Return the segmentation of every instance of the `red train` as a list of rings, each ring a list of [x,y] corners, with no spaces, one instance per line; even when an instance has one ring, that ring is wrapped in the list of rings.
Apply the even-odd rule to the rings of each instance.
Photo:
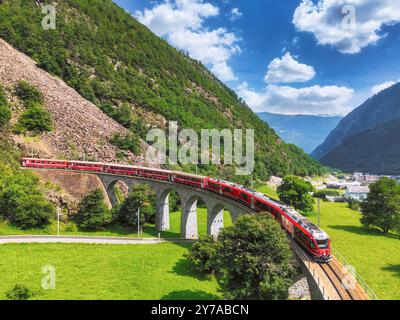
[[[151,168],[138,167],[126,165],[97,163],[93,162],[72,161],[43,159],[23,158],[21,161],[22,166],[30,168],[61,169],[68,170],[105,173],[120,175],[136,176],[149,179],[164,181],[169,181],[194,187],[203,189],[231,199],[245,205],[254,211],[261,212],[268,212],[274,217],[293,239],[295,239],[316,261],[323,262],[327,262],[331,260],[331,246],[329,237],[325,232],[313,224],[296,211],[282,203],[272,199],[262,194],[231,182],[180,172]]]

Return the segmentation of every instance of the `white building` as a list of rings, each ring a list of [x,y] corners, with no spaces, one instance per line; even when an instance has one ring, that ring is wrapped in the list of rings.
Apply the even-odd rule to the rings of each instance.
[[[364,201],[367,197],[370,191],[369,187],[367,186],[349,186],[346,188],[345,197],[348,199],[353,199],[359,201]]]

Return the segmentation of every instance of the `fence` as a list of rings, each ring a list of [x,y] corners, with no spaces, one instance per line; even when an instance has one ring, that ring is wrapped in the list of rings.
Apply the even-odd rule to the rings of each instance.
[[[378,296],[377,296],[358,272],[353,268],[347,268],[347,270],[357,281],[365,292],[370,298],[372,300],[379,300]],[[339,253],[336,249],[332,248],[332,252],[336,259],[340,262],[345,266],[351,265],[346,259],[344,256]]]

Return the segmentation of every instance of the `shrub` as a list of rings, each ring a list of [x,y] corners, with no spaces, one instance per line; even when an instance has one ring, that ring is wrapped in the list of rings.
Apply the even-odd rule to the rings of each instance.
[[[208,275],[212,274],[215,270],[215,263],[217,248],[217,244],[211,236],[207,236],[201,238],[193,245],[189,251],[185,256],[190,264],[192,269],[197,272],[204,275]]]
[[[135,154],[135,155],[139,155],[141,152],[141,145],[140,140],[136,135],[131,133],[129,134],[123,135],[119,133],[115,133],[110,142],[117,147],[123,150],[128,150]]]
[[[0,85],[0,127],[4,126],[11,118],[11,111],[8,104],[3,88]]]
[[[53,205],[49,202],[41,195],[32,195],[24,198],[22,202],[10,212],[8,219],[12,225],[14,225],[23,229],[36,228],[41,228],[50,223],[50,218],[55,215],[55,209]]]
[[[79,207],[78,211],[74,217],[75,221],[80,228],[91,230],[98,230],[106,225],[111,222],[111,213],[106,206],[104,202],[104,197],[103,193],[100,189],[96,189],[83,199]]]
[[[6,295],[7,299],[12,300],[27,300],[33,296],[34,295],[32,291],[24,285],[20,284],[16,284],[15,287],[6,292]]]
[[[324,190],[319,190],[315,192],[314,193],[314,197],[322,199],[326,199],[326,196],[341,196],[341,192],[338,190],[326,189],[322,189]]]
[[[36,134],[43,132],[47,132],[53,129],[51,117],[47,110],[37,104],[33,104],[29,109],[22,113],[15,128],[15,133],[22,133],[26,131],[30,131]]]
[[[28,82],[24,81],[20,81],[17,85],[15,91],[16,95],[21,99],[25,107],[29,108],[36,104],[42,105],[44,102],[44,98],[42,93],[35,87],[29,84]]]
[[[353,210],[358,211],[361,209],[361,202],[354,199],[348,199],[348,207]]]
[[[11,112],[8,106],[6,105],[1,105],[0,103],[0,127],[3,127],[11,118]]]

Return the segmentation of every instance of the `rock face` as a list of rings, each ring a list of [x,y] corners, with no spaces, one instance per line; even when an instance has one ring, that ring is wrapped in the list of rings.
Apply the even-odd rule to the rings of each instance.
[[[50,182],[60,188],[59,190],[50,190],[47,195],[48,199],[59,207],[67,208],[69,213],[72,214],[77,208],[80,201],[92,191],[96,189],[102,190],[105,198],[105,203],[108,207],[112,207],[107,194],[99,178],[95,175],[82,173],[64,172],[48,170],[40,170],[35,172],[37,173],[43,182]]]
[[[118,149],[108,142],[115,132],[127,133],[126,129],[103,113],[99,108],[83,98],[74,90],[61,80],[38,68],[33,60],[16,50],[0,38],[0,82],[10,93],[18,81],[24,80],[35,86],[45,95],[45,106],[51,114],[55,127],[54,131],[44,134],[40,137],[40,143],[47,145],[38,149],[47,151],[36,156],[76,158],[84,155],[98,161],[115,162]],[[126,160],[135,164],[145,164],[144,157],[137,157],[130,152],[124,152]],[[146,148],[145,143],[142,148]]]

